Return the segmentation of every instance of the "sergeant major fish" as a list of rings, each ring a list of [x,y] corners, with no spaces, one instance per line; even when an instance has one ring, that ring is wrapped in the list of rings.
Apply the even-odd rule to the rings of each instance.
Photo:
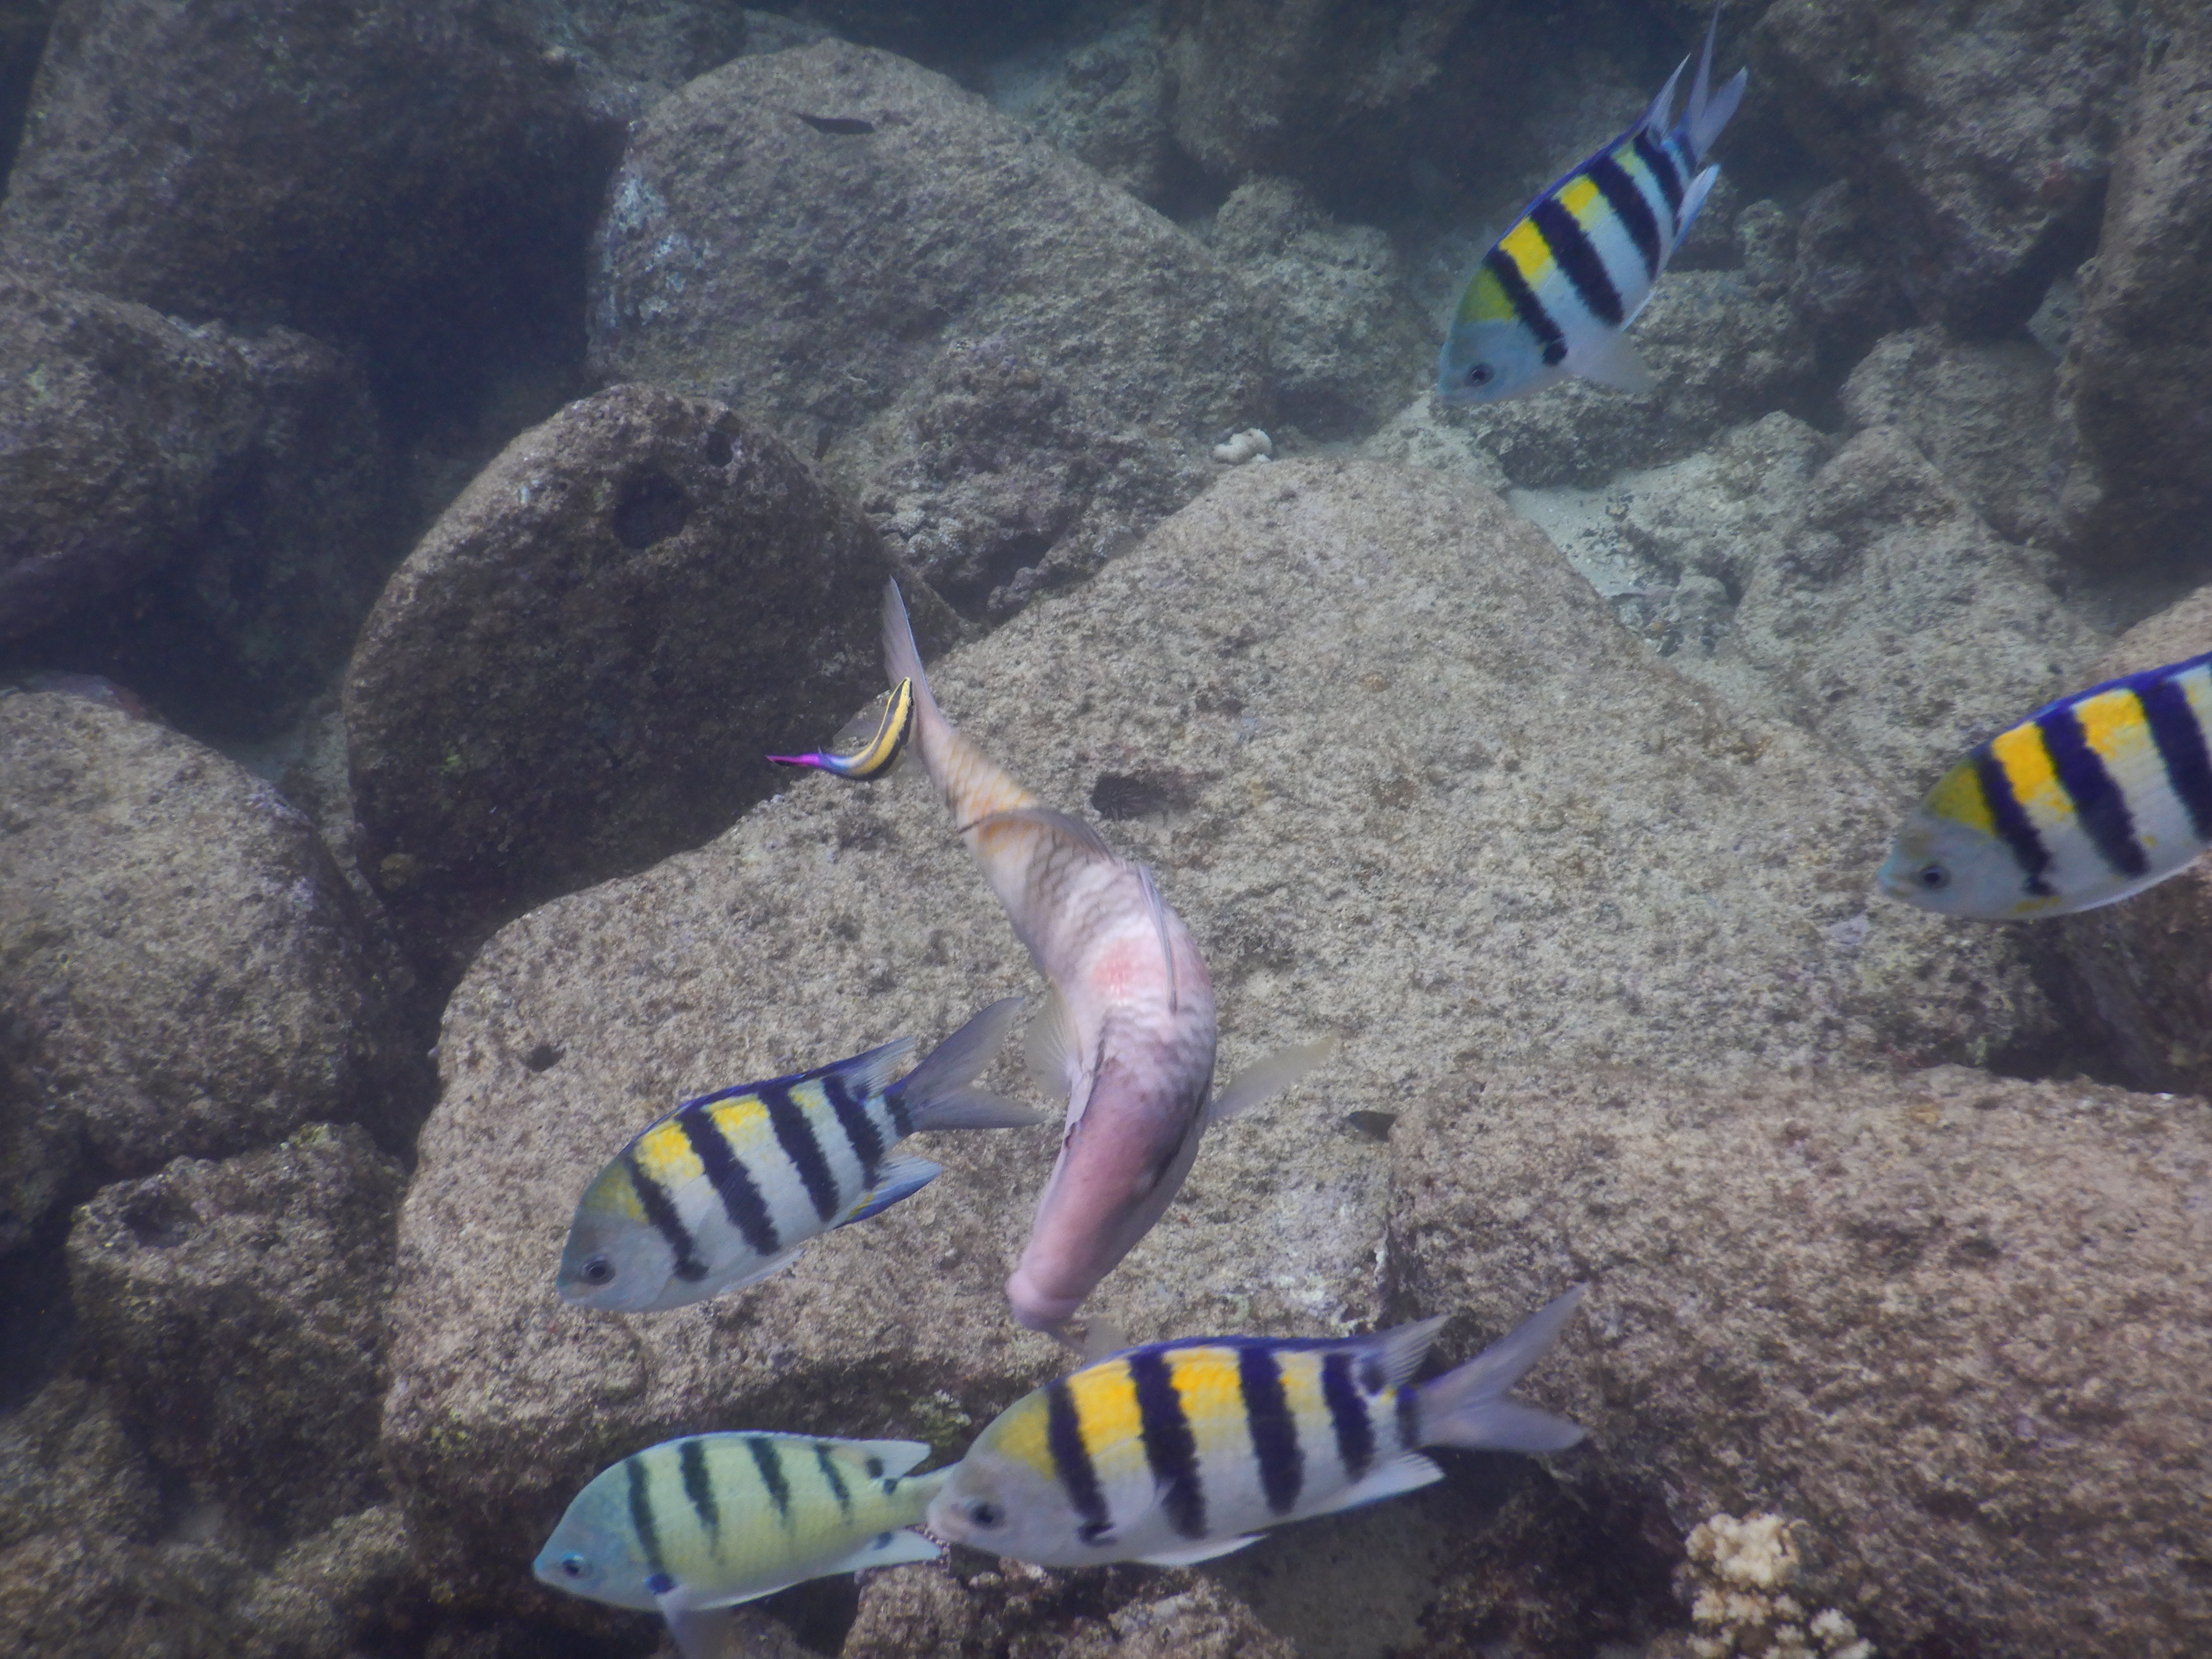
[[[942,1173],[936,1163],[890,1155],[908,1133],[935,1129],[1026,1127],[1042,1121],[1038,1114],[967,1086],[992,1060],[1022,1005],[1016,997],[981,1011],[903,1078],[890,1075],[914,1045],[907,1037],[807,1073],[732,1087],[685,1102],[640,1132],[590,1184],[578,1205],[558,1268],[556,1287],[566,1300],[611,1312],[673,1308],[765,1278],[786,1266],[811,1237],[881,1212]]]
[[[940,1547],[913,1530],[948,1471],[901,1479],[930,1452],[921,1442],[849,1440],[772,1433],[710,1433],[664,1442],[625,1459],[597,1475],[573,1501],[533,1564],[536,1577],[552,1587],[614,1606],[662,1613],[684,1659],[708,1659],[726,1650],[727,1607],[826,1575],[939,1558]]]
[[[848,780],[872,781],[890,775],[903,758],[912,730],[914,702],[911,681],[902,681],[837,734],[827,750],[794,756],[767,756],[774,763],[817,769]]]
[[[1474,1360],[1425,1384],[1409,1385],[1443,1319],[1346,1340],[1200,1339],[1142,1346],[1091,1364],[1019,1400],[986,1427],[930,1506],[927,1523],[933,1535],[1044,1566],[1064,1567],[1133,1561],[1187,1565],[1249,1546],[1261,1529],[1414,1491],[1443,1474],[1418,1448],[1441,1445],[1551,1453],[1575,1444],[1583,1433],[1577,1425],[1506,1398],[1507,1391],[1547,1352],[1583,1294],[1579,1286],[1557,1298]]]
[[[1644,306],[1673,252],[1687,234],[1720,173],[1703,160],[1741,100],[1748,76],[1741,70],[1716,93],[1708,88],[1718,14],[1716,7],[1681,124],[1670,125],[1674,94],[1686,58],[1638,122],[1546,189],[1484,257],[1462,297],[1439,359],[1437,395],[1447,405],[1491,403],[1537,391],[1571,374],[1638,393],[1653,389],[1652,376],[1623,333]]]
[[[2055,702],[1980,744],[1952,767],[1907,817],[1877,878],[1884,893],[1923,908],[1964,917],[2003,921],[2062,915],[2114,902],[2180,872],[2212,842],[2212,653],[2104,683]]]
[[[1049,809],[952,728],[937,708],[895,582],[884,598],[885,646],[890,677],[913,682],[915,708],[914,748],[1035,963],[1053,987],[1054,1000],[1030,1030],[1030,1060],[1039,1079],[1068,1090],[1069,1109],[1061,1147],[1006,1293],[1017,1321],[1031,1330],[1060,1331],[1095,1286],[1158,1219],[1189,1172],[1202,1133],[1289,1085],[1324,1055],[1326,1045],[1310,1045],[1272,1057],[1212,1096],[1216,1028],[1212,990],[1203,960],[1182,920],[1164,902],[1149,869],[1116,856],[1089,826]]]

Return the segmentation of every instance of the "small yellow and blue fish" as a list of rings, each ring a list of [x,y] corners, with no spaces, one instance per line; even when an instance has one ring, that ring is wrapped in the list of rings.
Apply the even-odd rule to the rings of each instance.
[[[1651,391],[1656,382],[1623,332],[1641,310],[1669,258],[1687,233],[1719,175],[1704,159],[1741,100],[1748,76],[1741,70],[1715,93],[1708,87],[1718,14],[1716,7],[1681,123],[1672,124],[1672,103],[1685,58],[1639,122],[1545,189],[1484,257],[1464,293],[1440,356],[1437,393],[1445,404],[1483,404],[1533,392],[1572,374],[1637,393]]]
[[[807,1240],[875,1214],[917,1191],[942,1171],[934,1162],[890,1155],[899,1141],[916,1131],[1025,1127],[1042,1121],[1037,1113],[968,1086],[992,1060],[1023,1004],[1015,997],[983,1009],[903,1078],[891,1073],[914,1046],[908,1037],[809,1072],[737,1086],[685,1102],[639,1133],[590,1184],[576,1208],[556,1281],[565,1300],[603,1310],[632,1312],[672,1308],[766,1278],[789,1263]]]
[[[903,758],[912,731],[914,714],[912,681],[902,680],[839,732],[826,750],[795,756],[769,756],[765,758],[775,763],[817,769],[851,781],[873,781],[890,775]]]
[[[915,687],[915,750],[1054,996],[1030,1032],[1030,1063],[1040,1086],[1067,1090],[1069,1107],[1061,1148],[1006,1291],[1016,1321],[1031,1330],[1061,1332],[1091,1291],[1158,1219],[1188,1176],[1203,1132],[1287,1087],[1325,1055],[1327,1043],[1307,1045],[1265,1060],[1216,1097],[1212,1090],[1217,1036],[1212,987],[1186,924],[1163,900],[1149,869],[1116,855],[1089,826],[1049,809],[955,730],[937,707],[895,581],[888,586],[883,621],[890,675]]]
[[[1978,746],[1951,768],[1907,817],[1877,878],[1891,897],[1942,914],[1987,920],[2029,919],[2085,910],[2123,899],[2180,872],[2212,842],[2212,653],[2112,680],[2058,700]]]
[[[1203,1339],[1146,1345],[1093,1363],[1016,1402],[986,1427],[928,1509],[927,1526],[934,1536],[1043,1566],[1066,1567],[1130,1561],[1186,1565],[1247,1547],[1267,1527],[1362,1505],[1428,1485],[1443,1473],[1419,1449],[1445,1445],[1536,1453],[1565,1450],[1583,1437],[1577,1425],[1507,1398],[1507,1392],[1551,1347],[1583,1294],[1579,1286],[1558,1297],[1474,1360],[1426,1383],[1409,1384],[1443,1321],[1440,1317],[1366,1336],[1335,1340]]]
[[[949,1470],[903,1478],[930,1450],[921,1442],[851,1440],[773,1433],[726,1432],[682,1437],[650,1447],[602,1471],[573,1500],[534,1563],[535,1576],[547,1585],[614,1606],[662,1613],[684,1659],[708,1659],[726,1652],[729,1620],[722,1610],[818,1577],[939,1558],[940,1547],[914,1530]]]

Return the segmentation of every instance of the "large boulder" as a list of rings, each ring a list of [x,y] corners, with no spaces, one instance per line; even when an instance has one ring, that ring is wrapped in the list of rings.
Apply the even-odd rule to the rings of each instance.
[[[311,1532],[381,1495],[374,1443],[386,1382],[384,1336],[391,1282],[392,1224],[404,1178],[398,1162],[378,1152],[358,1126],[311,1126],[280,1146],[221,1162],[179,1158],[150,1178],[111,1184],[78,1212],[68,1246],[71,1291],[81,1316],[76,1363],[112,1382],[161,1463],[191,1478],[253,1522],[288,1538]]]
[[[1139,1339],[1215,1331],[1330,1333],[1386,1317],[1387,1115],[1463,1095],[1467,1067],[1511,1057],[1583,1065],[1878,1064],[1896,1051],[1955,1058],[2040,1041],[2051,1018],[2003,931],[1963,929],[1869,896],[1892,811],[1885,792],[1794,729],[1738,715],[1646,653],[1542,538],[1479,486],[1379,464],[1304,460],[1241,469],[1075,593],[1035,608],[937,668],[939,699],[965,732],[1050,803],[1094,815],[1115,846],[1149,862],[1206,954],[1221,1005],[1225,1071],[1282,1044],[1334,1030],[1343,1045],[1315,1084],[1209,1137],[1183,1197],[1100,1291],[1097,1310]],[[818,779],[754,809],[721,841],[528,914],[488,942],[450,1003],[438,1049],[444,1087],[402,1215],[394,1370],[383,1442],[417,1549],[456,1603],[549,1607],[526,1577],[528,1554],[578,1486],[614,1457],[676,1432],[741,1426],[926,1437],[945,1453],[1060,1362],[1051,1346],[1011,1327],[1000,1291],[1053,1152],[1055,1127],[932,1139],[946,1175],[885,1214],[812,1243],[792,1271],[749,1290],[659,1316],[597,1316],[562,1304],[551,1276],[578,1193],[626,1135],[685,1095],[827,1060],[905,1032],[933,1040],[989,1000],[1036,986],[1004,918],[919,779],[863,790]]]
[[[2093,240],[2094,213],[2110,164],[2130,67],[2136,57],[2129,8],[2118,0],[2008,0],[1967,9],[1929,7],[1908,0],[1779,0],[1766,10],[1753,35],[1754,75],[1776,88],[1796,137],[1822,161],[1863,190],[1873,222],[1922,318],[1976,336],[2002,333],[2026,322],[2053,276],[2078,260]]]
[[[2081,980],[2085,1001],[2106,1030],[2122,1076],[2136,1086],[2212,1097],[2212,860],[2200,859],[2179,875],[2122,902],[2062,919],[2056,925],[2064,951]],[[2156,667],[2212,650],[2212,586],[2198,591],[2126,632],[2081,679],[2084,684]]]
[[[353,902],[306,818],[235,763],[167,729],[84,696],[40,691],[0,697],[0,1012],[37,1109],[82,1139],[94,1168],[118,1176],[150,1173],[176,1156],[220,1157],[272,1142],[308,1121],[380,1120],[400,1103],[390,1087],[396,1042],[382,989],[369,969]]]
[[[2116,567],[2155,560],[2176,544],[2201,550],[2205,513],[2212,504],[2212,422],[2203,391],[2212,371],[2212,306],[2202,276],[2212,258],[2212,23],[2191,0],[2166,0],[2142,8],[2154,50],[2148,52],[2128,105],[2095,260],[2069,343],[2065,371],[2069,418],[2083,449],[2068,493],[2078,496],[2079,530],[2102,563]]]
[[[1245,291],[1201,246],[1127,195],[945,78],[878,51],[830,42],[730,64],[657,105],[633,137],[611,185],[592,271],[591,352],[598,374],[720,398],[777,431],[901,543],[906,559],[965,613],[1015,609],[1037,585],[1073,580],[1204,487],[1212,446],[1228,431],[1269,418],[1273,395],[1260,324]]]
[[[1612,1501],[1639,1493],[1685,1532],[1712,1515],[1773,1510],[1796,1522],[1809,1565],[1804,1611],[1833,1601],[1886,1651],[2182,1658],[2212,1618],[2199,1520],[2211,1408],[2198,1382],[2212,1356],[2212,1218],[2205,1202],[2212,1129],[2206,1103],[2077,1085],[2025,1085],[1954,1066],[1893,1078],[1759,1072],[1678,1077],[1548,1063],[1469,1075],[1398,1123],[1389,1260],[1403,1314],[1452,1314],[1439,1349],[1454,1358],[1570,1281],[1592,1285],[1586,1310],[1525,1392],[1590,1428],[1585,1447],[1555,1461],[1561,1479]]]
[[[518,438],[447,511],[393,576],[362,631],[347,674],[344,712],[361,861],[422,953],[442,964],[464,955],[494,926],[533,903],[704,842],[791,775],[769,765],[765,754],[812,749],[881,687],[877,596],[892,568],[874,533],[780,441],[718,404],[647,386],[619,386],[579,402]]]

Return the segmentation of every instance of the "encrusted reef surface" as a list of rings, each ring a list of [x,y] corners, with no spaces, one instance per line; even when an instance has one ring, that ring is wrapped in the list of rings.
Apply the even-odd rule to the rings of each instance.
[[[545,1589],[528,1562],[583,1480],[656,1438],[741,1427],[923,1438],[943,1458],[1068,1358],[1008,1321],[1000,1289],[1055,1150],[1057,1127],[923,1139],[943,1176],[757,1286],[659,1316],[590,1315],[555,1294],[556,1256],[582,1184],[638,1126],[688,1095],[951,1030],[1036,977],[933,796],[912,769],[865,787],[765,763],[821,744],[881,688],[876,605],[899,578],[948,714],[1031,788],[1151,867],[1206,954],[1220,1000],[1224,1076],[1285,1043],[1338,1038],[1322,1071],[1206,1139],[1188,1188],[1095,1300],[1131,1336],[1334,1334],[1443,1314],[1438,1360],[1463,1358],[1571,1283],[1588,1301],[1525,1394],[1591,1431],[1551,1460],[1445,1454],[1445,1482],[1194,1568],[1048,1572],[974,1553],[794,1589],[744,1613],[742,1645],[761,1659],[1030,1659],[1033,1656],[1616,1659],[2180,1659],[2203,1647],[2212,1145],[2212,878],[2203,863],[2118,906],[2032,926],[1939,921],[1870,890],[1898,815],[1963,750],[2060,693],[2212,647],[2210,23],[2198,3],[1736,0],[1721,14],[1717,74],[1751,69],[1711,199],[1632,331],[1657,384],[1447,410],[1431,393],[1437,345],[1470,269],[1529,195],[1634,118],[1707,24],[1706,0],[1237,0],[1006,9],[961,0],[830,0],[785,14],[688,0],[175,7],[140,0],[0,1],[0,1655],[422,1659],[665,1653],[659,1622]],[[1011,1054],[986,1082],[1033,1097]]]

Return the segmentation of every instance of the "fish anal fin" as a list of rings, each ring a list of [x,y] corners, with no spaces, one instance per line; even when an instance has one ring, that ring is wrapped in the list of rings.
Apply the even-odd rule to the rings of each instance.
[[[1024,1033],[1025,1060],[1032,1084],[1049,1099],[1071,1093],[1077,1073],[1073,1060],[1073,1035],[1066,1002],[1055,988],[1049,994],[1044,1005],[1029,1024]]]
[[[1431,1460],[1418,1453],[1407,1453],[1375,1469],[1321,1508],[1302,1512],[1307,1516],[1335,1513],[1422,1488],[1443,1478],[1443,1470]]]
[[[1209,1124],[1219,1124],[1255,1107],[1291,1087],[1326,1060],[1337,1045],[1332,1037],[1279,1050],[1241,1072],[1212,1101],[1209,1108]]]
[[[881,1167],[876,1184],[864,1194],[854,1209],[837,1223],[838,1226],[848,1225],[876,1215],[921,1189],[942,1173],[942,1165],[927,1160],[903,1157],[889,1161]]]

